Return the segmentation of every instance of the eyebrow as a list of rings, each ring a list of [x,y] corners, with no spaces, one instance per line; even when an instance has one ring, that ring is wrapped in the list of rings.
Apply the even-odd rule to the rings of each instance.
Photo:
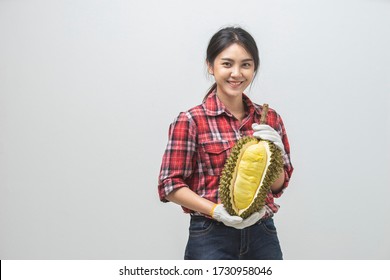
[[[229,58],[221,58],[221,60],[229,61],[230,62],[234,62],[234,60]],[[247,58],[249,59],[245,59],[240,62],[254,61],[253,60],[252,58]]]

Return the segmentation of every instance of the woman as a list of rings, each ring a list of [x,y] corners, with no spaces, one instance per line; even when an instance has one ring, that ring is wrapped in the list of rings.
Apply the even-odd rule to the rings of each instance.
[[[169,140],[163,157],[158,186],[161,201],[166,202],[171,201],[182,206],[184,211],[191,214],[190,233],[185,252],[185,259],[282,259],[282,254],[272,216],[278,211],[279,206],[274,203],[274,198],[279,197],[287,186],[293,170],[290,160],[290,149],[285,129],[281,117],[270,107],[266,125],[258,125],[263,107],[254,103],[242,92],[252,83],[259,66],[259,58],[257,46],[252,36],[242,28],[228,27],[218,31],[211,39],[208,46],[206,61],[209,74],[214,76],[215,82],[200,105],[180,114],[169,128]],[[236,141],[244,136],[251,136],[272,141],[282,150],[284,162],[284,169],[272,185],[263,209],[246,219],[229,215],[220,201],[218,193],[219,178],[225,162]]]

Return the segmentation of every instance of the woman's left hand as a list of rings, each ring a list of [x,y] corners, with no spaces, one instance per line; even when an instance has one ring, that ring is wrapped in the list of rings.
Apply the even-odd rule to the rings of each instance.
[[[253,131],[254,129],[253,136],[256,138],[263,140],[268,140],[272,142],[281,150],[284,155],[285,151],[283,143],[281,137],[277,131],[275,130],[270,126],[265,124],[261,124],[253,123],[252,126]]]

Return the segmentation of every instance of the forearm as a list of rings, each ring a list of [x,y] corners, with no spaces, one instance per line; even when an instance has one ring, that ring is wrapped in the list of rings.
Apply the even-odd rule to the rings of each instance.
[[[273,193],[277,193],[280,192],[283,187],[285,180],[285,173],[284,169],[283,169],[279,176],[271,186],[271,190]]]
[[[197,212],[204,213],[202,214],[210,215],[212,209],[215,205],[216,204],[206,199],[201,197],[187,187],[182,187],[170,193],[166,198],[168,200],[175,203]]]

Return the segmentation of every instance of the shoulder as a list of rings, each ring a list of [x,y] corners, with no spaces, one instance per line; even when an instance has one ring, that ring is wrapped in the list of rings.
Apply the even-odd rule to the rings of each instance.
[[[275,109],[269,106],[268,105],[268,110],[267,114],[268,118],[279,119],[280,117],[280,116]],[[258,115],[262,115],[263,113],[263,109],[264,105],[262,105],[252,102],[255,111]]]
[[[254,102],[251,102],[252,106],[253,105],[255,112],[258,112],[256,113],[261,114],[263,107],[263,106],[258,104]]]
[[[278,112],[272,107],[268,106],[267,119],[267,124],[275,128],[280,127],[280,125],[283,125],[282,119]],[[253,102],[253,106],[258,115],[260,116],[263,114],[264,106]]]
[[[206,114],[203,106],[201,104],[196,106],[195,106],[185,111],[180,112],[178,116],[175,119],[175,121],[184,121],[195,122],[198,118],[206,116]]]
[[[180,112],[175,118],[171,125],[176,126],[176,125],[185,123],[190,127],[196,127],[197,120],[201,117],[205,116],[205,114],[204,109],[202,105],[197,105],[185,111]]]
[[[274,108],[270,107],[268,109],[268,117],[272,117],[278,119],[280,118],[280,116],[276,110]]]
[[[191,108],[185,112],[188,116],[189,117],[194,118],[198,117],[202,117],[206,115],[205,109],[203,104],[200,104],[196,106]]]
[[[280,131],[284,130],[284,126],[282,118],[280,114],[273,108],[269,107],[267,117],[267,124],[269,125],[278,131]]]

